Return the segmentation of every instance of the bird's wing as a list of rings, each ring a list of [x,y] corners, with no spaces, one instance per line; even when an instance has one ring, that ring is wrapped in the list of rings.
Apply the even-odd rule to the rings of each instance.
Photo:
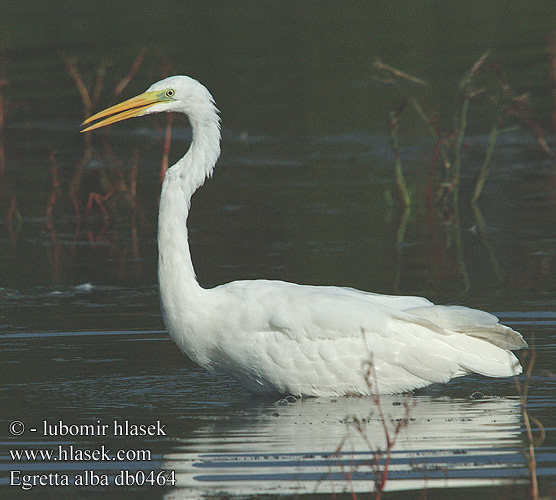
[[[244,280],[232,282],[214,289],[229,295],[240,301],[237,311],[245,310],[249,318],[242,317],[245,325],[251,323],[251,330],[279,330],[291,336],[299,335],[311,339],[328,338],[333,339],[345,337],[361,336],[362,329],[370,331],[388,329],[386,323],[399,313],[405,317],[404,311],[412,308],[418,310],[434,305],[423,297],[384,295],[361,291],[351,288],[328,286],[310,286],[278,281],[259,280],[253,281]],[[416,321],[426,322],[424,318]]]
[[[293,383],[315,385],[312,381],[317,380],[322,386],[353,387],[362,386],[361,371],[366,360],[371,361],[379,379],[380,390],[384,392],[397,392],[427,385],[434,382],[445,382],[456,376],[472,372],[493,376],[506,376],[515,373],[513,354],[491,343],[490,334],[483,333],[500,327],[495,317],[479,311],[454,306],[441,309],[423,298],[382,296],[338,287],[311,287],[273,281],[235,282],[225,287],[245,306],[237,308],[243,326],[248,328],[249,342],[229,340],[230,356],[238,356],[237,343],[243,346],[240,356],[245,357],[248,352],[250,361],[246,369],[252,371],[264,367],[264,379],[281,378],[284,372],[293,374]],[[504,332],[497,332],[495,336],[501,345]],[[295,393],[295,387],[285,382],[286,388]],[[302,393],[308,393],[308,388],[299,386]]]

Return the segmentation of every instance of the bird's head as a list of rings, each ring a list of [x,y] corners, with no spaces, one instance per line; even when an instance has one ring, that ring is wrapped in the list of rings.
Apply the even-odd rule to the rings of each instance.
[[[197,81],[187,76],[172,76],[153,84],[146,92],[128,100],[97,113],[84,121],[81,126],[89,125],[80,132],[85,132],[133,117],[162,112],[181,112],[187,114],[192,119],[202,119],[216,114],[213,98],[207,89]]]

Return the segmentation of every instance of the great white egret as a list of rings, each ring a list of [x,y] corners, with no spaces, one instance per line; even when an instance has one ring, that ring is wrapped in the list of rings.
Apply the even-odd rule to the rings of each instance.
[[[187,76],[174,76],[155,83],[144,93],[96,114],[85,121],[83,132],[133,117],[163,112],[177,112],[187,114],[192,130],[192,142],[185,156],[166,172],[159,205],[158,236],[159,257],[158,274],[163,317],[169,333],[181,351],[204,369],[224,372],[234,377],[244,387],[256,393],[274,393],[298,396],[329,396],[402,392],[472,373],[495,377],[510,376],[521,373],[521,365],[511,351],[528,346],[521,335],[498,321],[492,314],[464,307],[436,305],[422,297],[381,295],[349,288],[301,285],[279,281],[255,280],[236,281],[209,289],[202,288],[197,282],[189,251],[187,221],[192,195],[212,173],[220,153],[220,119],[212,96],[202,84]]]

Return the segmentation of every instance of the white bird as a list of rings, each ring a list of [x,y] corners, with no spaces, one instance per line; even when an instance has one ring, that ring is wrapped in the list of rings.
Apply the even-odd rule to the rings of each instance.
[[[159,205],[158,238],[159,255],[158,274],[163,317],[169,333],[181,351],[206,370],[224,372],[235,378],[242,386],[255,393],[273,393],[297,396],[333,396],[404,392],[472,373],[493,377],[506,377],[521,373],[521,365],[511,351],[528,346],[519,333],[499,323],[496,317],[488,313],[460,306],[435,305],[423,297],[381,295],[348,288],[325,286],[308,286],[278,281],[256,280],[236,281],[209,289],[202,288],[197,282],[189,251],[187,221],[192,195],[212,173],[220,153],[220,118],[212,96],[202,84],[187,76],[173,76],[153,84],[145,93],[98,113],[86,120],[84,132],[132,117],[164,112],[177,112],[187,114],[192,130],[191,145],[185,156],[166,172]]]

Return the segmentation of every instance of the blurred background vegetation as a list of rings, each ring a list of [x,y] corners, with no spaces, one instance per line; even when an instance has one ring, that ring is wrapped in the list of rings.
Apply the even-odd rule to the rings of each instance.
[[[187,74],[202,81],[214,95],[223,117],[223,154],[213,180],[195,196],[190,223],[193,257],[201,284],[208,286],[238,278],[276,278],[308,283],[339,284],[388,293],[417,293],[440,300],[493,301],[491,308],[530,293],[550,296],[556,287],[553,261],[555,245],[553,134],[554,130],[556,6],[553,1],[490,2],[427,1],[372,2],[118,2],[3,2],[0,24],[0,85],[3,124],[0,206],[0,272],[7,299],[21,305],[19,294],[32,296],[31,304],[48,304],[53,292],[69,295],[69,304],[54,307],[60,322],[70,314],[87,316],[73,298],[79,285],[114,288],[86,301],[139,301],[151,325],[160,325],[156,292],[156,212],[168,125],[166,117],[148,117],[87,136],[79,135],[79,122],[89,113],[136,94],[168,74]],[[468,205],[490,144],[500,81],[524,104],[520,114],[505,108],[503,131],[497,138],[483,192],[475,209]],[[464,99],[461,81],[486,50],[491,51],[482,70],[498,83],[474,82],[459,155],[455,149]],[[460,201],[456,213],[450,199],[452,176],[443,171],[439,143],[455,158],[461,156]],[[185,152],[190,137],[186,120],[176,116],[171,124],[170,165]],[[401,78],[396,85],[376,67],[376,59],[428,83],[423,86]],[[404,212],[396,184],[395,160],[398,154],[411,201],[411,210]],[[442,139],[436,141],[407,96],[414,96]],[[8,307],[7,329],[20,324],[21,318]],[[397,147],[392,144],[392,113],[396,114]],[[117,307],[105,321],[124,321]]]

